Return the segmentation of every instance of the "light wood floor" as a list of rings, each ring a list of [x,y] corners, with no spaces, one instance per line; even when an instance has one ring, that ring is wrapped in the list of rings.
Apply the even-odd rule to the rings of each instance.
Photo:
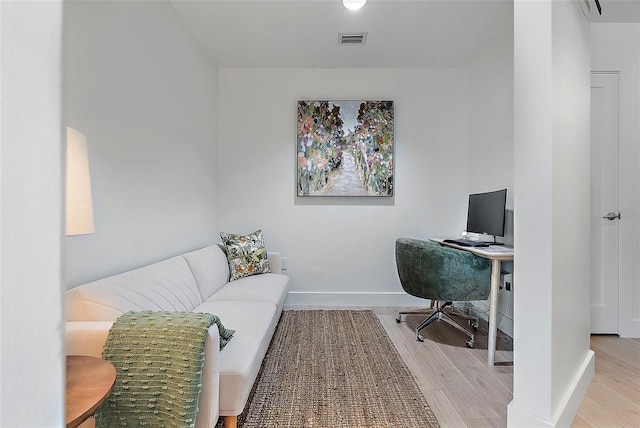
[[[505,335],[499,335],[496,357],[496,361],[502,363],[492,367],[487,365],[487,326],[482,321],[475,338],[476,342],[473,349],[466,348],[467,335],[443,322],[435,322],[421,332],[426,340],[421,343],[415,339],[415,328],[426,316],[404,316],[402,323],[398,324],[395,319],[399,311],[407,308],[385,307],[372,308],[378,316],[392,341],[412,373],[435,414],[442,427],[506,427],[506,408],[512,398],[513,368],[511,364],[512,358],[512,341]]]
[[[400,325],[395,321],[398,311],[408,309],[395,307],[372,307],[378,316],[392,341],[404,360],[431,406],[442,427],[506,427],[506,406],[512,399],[513,372],[512,359],[512,341],[508,336],[499,334],[496,357],[497,365],[492,367],[486,364],[487,354],[486,323],[481,322],[473,350],[466,347],[466,336],[443,322],[434,323],[422,331],[425,342],[416,342],[414,330],[424,316],[407,316]],[[621,339],[616,336],[591,336],[591,348],[596,352],[596,374],[571,428],[589,428],[640,427],[640,339]]]
[[[621,339],[616,336],[594,335],[591,339],[591,348],[595,353],[595,376],[584,400],[573,423],[572,428],[640,427],[640,339]]]

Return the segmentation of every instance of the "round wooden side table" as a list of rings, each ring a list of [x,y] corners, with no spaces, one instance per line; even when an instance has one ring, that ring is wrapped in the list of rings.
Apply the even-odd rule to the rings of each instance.
[[[75,428],[95,413],[98,408],[102,405],[112,391],[116,377],[116,370],[112,364],[99,358],[87,356],[67,356],[66,385],[66,428]]]

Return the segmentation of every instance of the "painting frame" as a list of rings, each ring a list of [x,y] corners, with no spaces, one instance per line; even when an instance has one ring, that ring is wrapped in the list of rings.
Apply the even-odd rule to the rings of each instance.
[[[395,104],[393,100],[345,99],[347,100],[313,99],[297,101],[296,159],[296,196],[304,198],[313,197],[362,197],[385,198],[394,196],[395,148]]]

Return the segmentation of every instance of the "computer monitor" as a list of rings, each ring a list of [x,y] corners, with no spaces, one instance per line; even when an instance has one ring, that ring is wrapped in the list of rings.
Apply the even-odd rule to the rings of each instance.
[[[466,231],[474,233],[493,235],[495,240],[496,236],[504,237],[505,219],[505,213],[507,189],[504,189],[495,191],[482,193],[470,194],[469,199],[467,222]]]

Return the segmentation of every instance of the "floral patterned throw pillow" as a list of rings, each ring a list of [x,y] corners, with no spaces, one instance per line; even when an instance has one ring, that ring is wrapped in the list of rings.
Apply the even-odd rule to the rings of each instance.
[[[261,229],[250,234],[244,235],[219,233],[225,247],[230,271],[230,281],[253,275],[271,272],[267,257],[267,251],[264,245],[263,235]]]

